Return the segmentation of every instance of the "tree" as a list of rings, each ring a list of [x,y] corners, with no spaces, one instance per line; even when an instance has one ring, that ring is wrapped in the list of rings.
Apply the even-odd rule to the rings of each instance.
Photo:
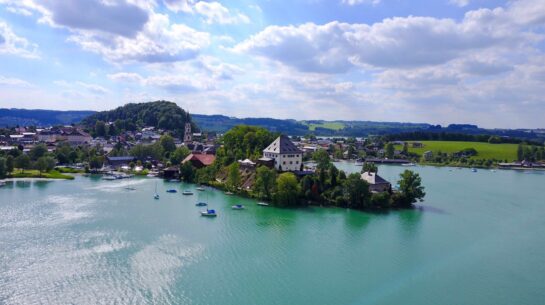
[[[102,121],[96,121],[94,129],[96,134],[96,136],[101,137],[105,137],[107,134],[106,126],[104,122]]]
[[[362,173],[365,172],[369,172],[378,173],[378,166],[373,163],[367,162],[366,161],[362,167]]]
[[[337,186],[337,177],[339,173],[338,169],[333,165],[332,164],[329,168],[329,170],[330,186],[333,187]]]
[[[195,169],[191,163],[192,162],[185,162],[187,163],[183,163],[180,167],[180,175],[182,179],[183,180],[187,182],[193,182],[195,177]]]
[[[172,164],[180,164],[191,152],[187,147],[183,146],[176,148],[174,152],[170,155],[170,160]]]
[[[390,159],[394,158],[395,152],[395,148],[393,144],[394,143],[388,143],[386,146],[386,156],[389,160]]]
[[[517,148],[517,159],[518,161],[522,161],[524,157],[524,152],[523,145],[521,144],[519,144]]]
[[[391,199],[390,193],[386,192],[380,192],[378,193],[372,194],[371,199],[371,206],[374,208],[387,208],[390,204],[390,197]]]
[[[299,197],[300,188],[297,179],[293,173],[288,172],[280,174],[276,180],[277,187],[277,191],[275,195],[274,201],[276,205],[281,206],[296,206],[299,204],[298,195]]]
[[[408,151],[408,143],[406,142],[405,141],[403,145],[403,149],[402,151],[403,155],[408,156],[409,152]]]
[[[173,137],[167,134],[168,135],[162,135],[160,139],[160,143],[162,147],[165,152],[172,152],[176,150],[176,146]]]
[[[6,170],[8,174],[11,174],[14,170],[14,157],[12,155],[8,155],[6,158]]]
[[[234,191],[235,190],[240,186],[241,180],[241,176],[239,170],[239,163],[237,162],[233,162],[228,168],[228,174],[226,184],[229,189]]]
[[[21,169],[22,173],[24,173],[24,170],[30,168],[31,162],[31,160],[29,156],[25,154],[23,154],[21,155],[15,159],[15,165],[16,167]]]
[[[4,179],[6,177],[7,173],[6,159],[2,157],[0,157],[0,179]]]
[[[361,209],[367,207],[369,203],[371,196],[369,189],[369,185],[366,181],[362,180],[360,175],[356,173],[353,173],[348,176],[343,185],[345,197],[348,204],[348,207]]]
[[[256,171],[256,179],[254,185],[254,190],[260,198],[264,198],[265,199],[270,200],[275,189],[276,185],[276,172],[274,169],[270,169],[265,166],[259,166]]]
[[[29,151],[29,155],[31,159],[32,160],[37,160],[42,157],[48,152],[47,147],[43,144],[39,144],[35,146]]]
[[[97,169],[102,167],[103,163],[103,161],[101,157],[97,156],[93,156],[90,160],[89,163],[89,167],[92,169]]]
[[[312,154],[312,158],[317,164],[316,168],[319,170],[326,170],[329,166],[331,164],[329,155],[326,150],[321,149],[319,150],[318,150]]]
[[[51,170],[55,167],[56,161],[52,157],[44,156],[38,159],[35,164],[36,169],[39,171],[40,175],[41,176],[43,172],[47,172]]]
[[[399,188],[400,194],[399,192],[400,197],[398,200],[398,204],[403,207],[410,207],[414,203],[418,201],[422,201],[426,194],[424,191],[424,188],[421,184],[421,178],[418,173],[409,170],[405,170],[404,172],[400,174]]]

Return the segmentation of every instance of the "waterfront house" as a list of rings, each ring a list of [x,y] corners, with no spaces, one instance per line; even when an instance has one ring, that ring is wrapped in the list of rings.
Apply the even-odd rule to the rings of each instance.
[[[111,167],[114,168],[118,168],[124,166],[128,166],[131,162],[135,162],[136,158],[133,156],[118,156],[114,157],[108,156],[106,158],[106,164]]]
[[[196,168],[202,168],[211,165],[215,160],[216,159],[215,155],[211,154],[193,153],[192,153],[186,157],[182,162],[182,164],[189,162]]]
[[[381,177],[376,173],[372,172],[365,172],[361,174],[361,179],[365,181],[369,184],[369,190],[374,193],[385,192],[389,192],[391,189],[391,183]]]
[[[269,158],[274,160],[274,167],[279,171],[297,171],[302,169],[302,158],[303,152],[293,144],[293,143],[286,135],[281,135],[266,148],[263,151],[263,158]]]

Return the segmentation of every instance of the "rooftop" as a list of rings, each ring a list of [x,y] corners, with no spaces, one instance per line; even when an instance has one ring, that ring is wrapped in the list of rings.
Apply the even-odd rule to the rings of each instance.
[[[264,152],[269,153],[277,153],[281,154],[296,153],[302,153],[302,151],[294,145],[292,141],[287,136],[283,135],[281,135],[266,148],[265,147]]]

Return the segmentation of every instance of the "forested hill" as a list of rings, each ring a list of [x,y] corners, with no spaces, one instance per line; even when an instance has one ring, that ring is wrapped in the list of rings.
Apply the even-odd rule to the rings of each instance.
[[[97,112],[82,120],[82,124],[92,128],[99,122],[115,122],[115,127],[119,129],[134,130],[144,127],[152,126],[158,128],[173,131],[177,134],[183,135],[184,126],[188,120],[187,113],[175,103],[166,101],[157,101],[145,103],[130,103],[112,110],[108,111]],[[193,130],[198,129],[193,124]],[[191,118],[189,120],[191,123]]]
[[[14,109],[0,108],[0,127],[27,126],[43,126],[64,125],[68,125],[78,123],[83,119],[96,112],[93,111],[68,111],[46,110],[22,109]]]
[[[279,132],[292,135],[304,135],[309,133],[309,127],[301,122],[295,120],[287,119],[259,118],[242,118],[230,117],[222,115],[210,115],[192,114],[191,117],[199,127],[206,131],[213,131],[215,132],[224,133],[238,125],[246,125],[262,127],[274,132]]]

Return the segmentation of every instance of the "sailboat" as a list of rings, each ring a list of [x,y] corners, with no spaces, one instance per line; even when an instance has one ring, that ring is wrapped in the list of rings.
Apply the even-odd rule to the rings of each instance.
[[[205,211],[201,211],[201,216],[210,217],[216,217],[217,215],[216,211],[213,209],[208,209],[208,207]]]
[[[207,206],[208,198],[208,192],[206,192],[206,201],[204,202],[199,202],[194,205],[198,206]],[[204,188],[203,189],[204,191]]]
[[[157,183],[156,181],[155,188],[155,192],[154,199],[159,199],[159,194],[157,192]]]

